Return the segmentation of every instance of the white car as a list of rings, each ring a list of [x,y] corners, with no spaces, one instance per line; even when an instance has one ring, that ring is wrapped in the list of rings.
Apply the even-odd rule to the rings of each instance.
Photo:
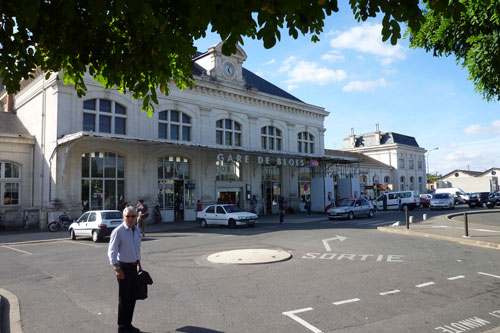
[[[210,225],[226,225],[233,228],[239,225],[246,225],[253,227],[258,220],[258,216],[253,213],[241,211],[236,205],[220,204],[207,206],[203,211],[197,213],[197,218],[199,221],[202,228],[204,228]]]
[[[93,242],[100,242],[105,236],[109,236],[114,228],[118,227],[123,221],[122,212],[115,210],[96,210],[86,212],[77,220],[69,226],[70,239],[75,240],[77,236],[83,236],[92,237]]]
[[[327,211],[327,213],[329,220],[333,220],[335,218],[346,218],[352,220],[356,216],[361,216],[374,217],[374,208],[371,203],[367,200],[363,198],[347,198],[340,201],[339,206],[330,208]]]
[[[448,193],[435,193],[430,201],[430,205],[429,206],[431,210],[438,209],[454,209],[455,207],[455,199],[453,195]]]

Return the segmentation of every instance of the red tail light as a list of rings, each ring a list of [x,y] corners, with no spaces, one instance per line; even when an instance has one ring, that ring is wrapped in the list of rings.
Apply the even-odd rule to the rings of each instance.
[[[98,228],[107,228],[107,225],[103,224],[100,224],[99,223]]]

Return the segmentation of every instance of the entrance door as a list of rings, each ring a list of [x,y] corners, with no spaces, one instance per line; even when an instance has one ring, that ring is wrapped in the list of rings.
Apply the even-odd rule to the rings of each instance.
[[[175,197],[174,208],[174,217],[176,221],[184,221],[184,212],[185,208],[184,195],[184,181],[182,180],[175,180],[174,183],[174,193]]]
[[[221,189],[218,193],[218,198],[220,199],[220,203],[223,204],[232,204],[236,205],[241,208],[241,190],[236,188],[232,189]]]

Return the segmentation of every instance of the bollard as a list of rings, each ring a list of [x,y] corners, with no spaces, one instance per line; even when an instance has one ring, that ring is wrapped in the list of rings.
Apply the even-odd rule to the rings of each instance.
[[[465,237],[469,237],[468,226],[468,217],[467,212],[464,212],[464,221],[465,233]]]
[[[412,216],[409,217],[409,222],[410,224],[414,223],[414,217]]]
[[[409,229],[409,222],[408,209],[405,209],[405,213],[406,225],[406,229]]]
[[[427,216],[429,216],[427,214],[423,214],[423,220],[427,220]]]

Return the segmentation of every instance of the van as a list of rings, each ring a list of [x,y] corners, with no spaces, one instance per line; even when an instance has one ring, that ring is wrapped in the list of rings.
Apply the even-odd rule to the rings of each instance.
[[[440,188],[435,190],[435,194],[442,193],[448,193],[454,196],[455,196],[455,203],[465,203],[469,201],[469,196],[466,192],[459,188]]]
[[[384,210],[384,200],[387,200],[387,209],[399,209],[399,202],[398,197],[401,197],[401,207],[404,211],[404,209],[413,209],[420,206],[420,199],[416,191],[401,191],[397,192],[391,192],[385,193],[380,196],[376,199],[376,206],[377,210]]]

